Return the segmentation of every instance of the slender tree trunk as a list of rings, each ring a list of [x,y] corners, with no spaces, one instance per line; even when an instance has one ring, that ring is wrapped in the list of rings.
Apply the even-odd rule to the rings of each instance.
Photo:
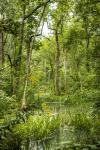
[[[79,85],[81,91],[83,91],[83,87],[82,78],[80,70],[80,60],[77,60],[76,64],[77,63],[76,67],[77,65],[77,73]]]
[[[50,65],[51,69],[50,78],[52,82],[51,85],[52,83],[51,89],[51,93],[53,93],[54,95],[55,91],[55,86],[54,82],[55,84],[54,74],[55,76],[54,71],[54,62],[53,64],[52,60],[50,60]]]
[[[3,32],[0,32],[0,69],[3,65],[4,61],[4,55],[3,42]]]
[[[64,62],[64,80],[65,78],[64,82],[65,80],[64,86],[65,84],[65,94],[67,90],[67,78],[66,80],[67,72],[67,63],[66,59],[66,55],[65,53]]]
[[[24,24],[25,10],[25,5],[23,8],[23,15],[21,27],[20,32],[20,40],[18,53],[16,59],[14,63],[14,69],[16,81],[14,89],[14,90],[15,93],[13,94],[17,95],[18,98],[19,92],[20,78],[20,72],[21,66],[22,52],[23,47],[24,33]]]
[[[25,82],[23,94],[22,102],[21,109],[23,110],[24,108],[24,111],[27,107],[27,102],[26,98],[27,90],[28,82],[28,78],[30,71],[30,65],[31,55],[31,51],[30,46],[31,42],[29,38],[29,41],[27,43],[27,53],[26,66],[26,73]]]
[[[47,82],[48,78],[47,67],[47,62],[45,58],[44,60],[44,70],[46,82]]]
[[[55,63],[55,93],[56,95],[60,95],[60,48],[59,43],[58,30],[55,30],[55,34],[56,46],[56,50]]]
[[[13,74],[14,76],[13,71],[13,66],[11,56],[8,54],[6,54],[8,58],[10,66],[10,85],[11,83],[9,90],[9,94],[12,95],[13,93],[13,76],[14,78]]]
[[[86,44],[86,63],[87,61],[86,66],[88,73],[90,71],[90,67],[89,58],[89,50],[88,52],[89,44],[90,40],[89,33],[87,33]]]
[[[86,36],[86,66],[88,73],[90,70],[89,57],[89,53],[88,49],[89,49],[90,38],[90,34],[88,22],[88,18],[85,18],[84,20],[85,24],[85,28]]]

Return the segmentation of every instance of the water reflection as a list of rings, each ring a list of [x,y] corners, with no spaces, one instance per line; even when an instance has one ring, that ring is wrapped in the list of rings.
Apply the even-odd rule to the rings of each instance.
[[[54,150],[58,148],[62,148],[60,147],[70,145],[73,143],[80,143],[78,142],[83,141],[87,138],[85,137],[88,137],[87,133],[84,132],[86,131],[81,130],[77,130],[73,127],[65,125],[64,127],[59,127],[59,128],[53,137],[50,137],[45,139],[34,141],[34,138],[31,138],[28,144],[28,146],[25,145],[27,144],[22,144],[25,146],[21,149],[24,150]],[[66,112],[68,115],[68,111],[72,111],[72,107],[68,108],[68,105],[67,107],[62,104],[51,104],[53,103],[49,104],[50,109],[55,113],[55,114],[60,112],[61,113],[65,114],[66,116]]]
[[[28,149],[26,147],[26,146],[21,149],[23,150],[53,150],[57,147],[68,144],[75,141],[74,129],[73,131],[71,127],[67,127],[67,125],[65,128],[61,128],[57,131],[55,136],[51,138],[48,139],[48,138],[44,140],[35,141],[32,139],[30,139]],[[27,145],[25,144],[24,144],[22,145]]]

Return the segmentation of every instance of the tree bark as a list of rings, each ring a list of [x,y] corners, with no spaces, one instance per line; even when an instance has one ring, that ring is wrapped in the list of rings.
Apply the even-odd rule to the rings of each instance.
[[[27,108],[27,103],[26,96],[27,92],[28,80],[29,75],[30,71],[30,67],[31,55],[31,51],[30,46],[31,42],[29,38],[29,41],[27,43],[27,52],[26,65],[26,72],[25,83],[24,88],[22,101],[21,108],[22,110],[26,110]]]
[[[0,32],[0,69],[3,65],[4,61],[4,55],[3,42],[3,32]]]
[[[21,66],[22,52],[23,47],[24,33],[24,23],[25,11],[26,7],[24,5],[23,10],[23,15],[21,27],[20,32],[20,40],[18,53],[16,59],[14,63],[14,67],[13,65],[14,69],[15,74],[14,72],[15,75],[15,80],[16,78],[15,83],[16,81],[14,89],[14,93],[18,98],[19,93],[19,89],[20,79],[20,72]]]
[[[65,94],[67,90],[67,77],[66,79],[67,73],[67,63],[66,58],[66,54],[65,52],[64,65],[64,78],[65,84],[64,82],[65,88]]]
[[[85,28],[86,36],[86,68],[89,73],[90,70],[89,57],[89,50],[88,52],[90,41],[90,34],[89,27],[88,18],[84,18],[83,20],[85,24]]]
[[[55,30],[55,36],[56,46],[56,50],[55,63],[55,93],[56,95],[60,95],[60,48],[59,43],[58,30]]]

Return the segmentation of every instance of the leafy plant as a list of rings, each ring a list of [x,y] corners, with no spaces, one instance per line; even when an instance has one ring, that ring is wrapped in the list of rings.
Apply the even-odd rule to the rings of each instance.
[[[70,124],[74,126],[76,129],[80,129],[88,131],[90,131],[93,125],[92,120],[89,116],[86,115],[88,114],[83,113],[79,112],[81,113],[76,113],[71,119],[71,123]]]
[[[0,90],[0,114],[1,116],[0,117],[4,117],[2,116],[6,113],[12,113],[14,110],[15,109],[19,108],[18,107],[18,105],[15,99],[12,97],[7,96],[7,95],[4,91]]]
[[[23,124],[19,124],[14,127],[13,130],[14,135],[17,135],[15,136],[22,138],[20,139],[25,139],[31,137],[32,137],[37,140],[39,140],[43,138],[47,138],[45,137],[49,136],[54,133],[54,131],[58,128],[59,124],[59,120],[60,121],[58,117],[55,117],[55,118],[43,115],[39,116],[40,115],[36,115],[34,116],[30,116],[27,121],[27,122]]]

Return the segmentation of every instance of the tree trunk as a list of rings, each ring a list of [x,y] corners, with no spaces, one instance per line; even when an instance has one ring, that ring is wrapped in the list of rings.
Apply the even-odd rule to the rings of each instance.
[[[17,98],[19,94],[19,90],[20,78],[20,72],[21,66],[22,52],[23,45],[24,35],[24,24],[25,10],[25,5],[23,8],[23,17],[20,31],[20,40],[18,53],[16,59],[14,63],[14,69],[16,81],[15,85],[14,90],[15,93],[13,94],[17,95]]]
[[[79,85],[80,90],[83,91],[83,87],[82,78],[80,70],[80,59],[77,59],[76,61],[77,73]]]
[[[3,34],[4,33],[0,32],[0,69],[3,65],[4,61],[4,55],[3,42]]]
[[[88,18],[84,18],[83,20],[85,24],[85,28],[86,36],[86,68],[89,73],[90,69],[89,58],[89,53],[88,49],[89,49],[90,38],[90,34],[89,27]]]
[[[25,83],[24,88],[22,101],[21,108],[22,110],[26,110],[27,106],[26,100],[27,102],[26,97],[27,90],[28,82],[28,78],[30,71],[30,65],[31,55],[31,51],[30,46],[31,42],[29,38],[29,41],[27,43],[27,53],[26,66],[26,72]]]
[[[64,82],[65,88],[65,94],[67,90],[67,78],[66,80],[67,72],[67,63],[66,59],[66,55],[65,53],[64,64],[64,77],[65,81],[64,79],[65,84]]]
[[[51,89],[51,93],[53,93],[54,95],[55,91],[55,82],[54,75],[55,77],[54,70],[54,63],[52,62],[55,62],[50,59],[50,68],[51,66],[50,78],[52,82],[50,83],[52,84]]]
[[[56,46],[56,50],[55,63],[55,93],[56,95],[60,95],[60,50],[59,43],[58,30],[55,30],[55,34]]]

